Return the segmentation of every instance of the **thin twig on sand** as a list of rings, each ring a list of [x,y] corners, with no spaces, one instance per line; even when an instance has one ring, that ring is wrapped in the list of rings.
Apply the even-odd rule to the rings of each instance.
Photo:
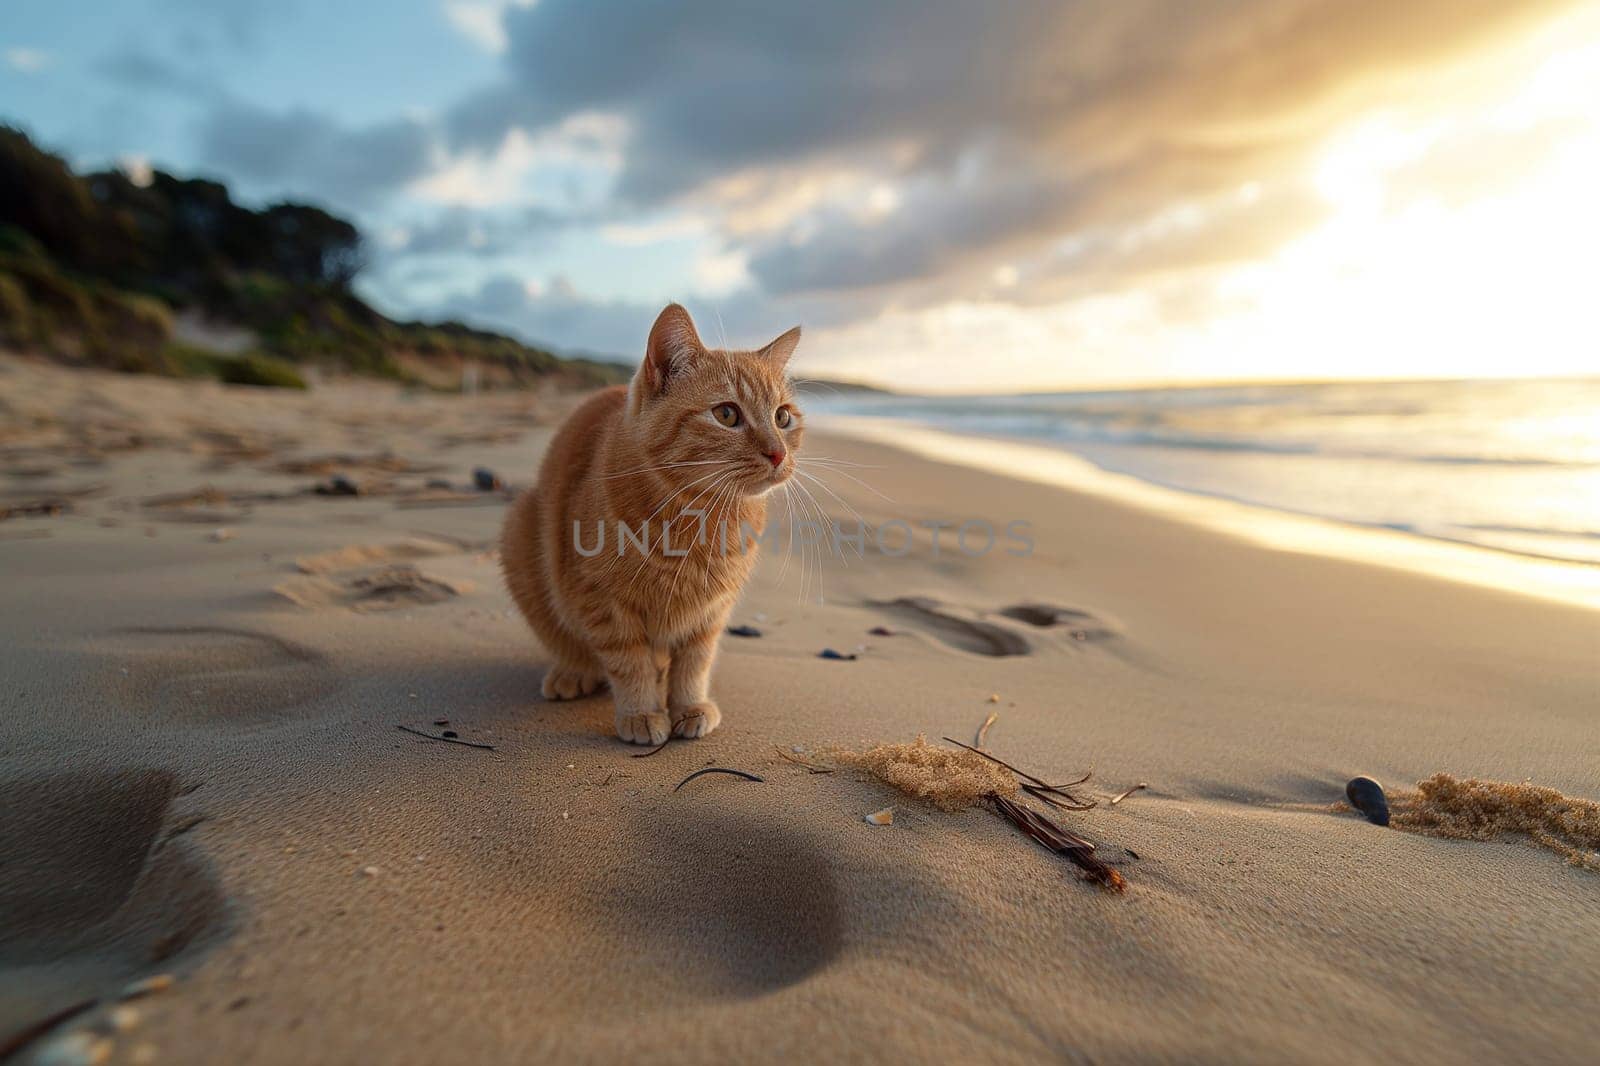
[[[1109,891],[1119,893],[1125,891],[1126,883],[1118,872],[1095,856],[1093,843],[1062,828],[1038,812],[993,792],[989,797],[997,810],[1027,835],[1046,848],[1065,857],[1086,871],[1092,879]]]
[[[671,742],[672,738],[670,734],[668,738],[659,744],[646,751],[633,753],[631,758],[644,758],[656,754],[666,747]]]
[[[785,752],[775,745],[774,749],[780,757],[790,762],[803,767],[813,774],[831,774],[837,772],[837,768],[820,767]]]
[[[987,732],[997,719],[997,712],[991,712],[977,731],[974,744],[976,748],[983,748]]]
[[[1110,805],[1114,806],[1135,792],[1149,788],[1147,783],[1141,782],[1108,800]]]
[[[709,774],[727,774],[758,783],[764,783],[764,778],[744,771],[734,769],[715,767],[707,767],[690,774],[677,784],[673,790],[675,792],[691,781],[701,776]]]
[[[489,750],[495,750],[495,745],[467,740],[456,737],[448,737],[430,733],[401,724],[397,724],[397,728],[403,731],[432,740]]]

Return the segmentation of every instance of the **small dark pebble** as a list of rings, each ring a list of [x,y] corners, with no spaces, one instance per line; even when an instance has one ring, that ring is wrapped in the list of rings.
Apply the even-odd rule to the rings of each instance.
[[[441,736],[448,738],[458,738],[459,734],[453,730],[442,730]]]
[[[360,494],[359,487],[345,475],[335,475],[327,481],[319,484],[315,487],[315,493],[319,495],[334,496],[356,496]]]
[[[473,478],[474,486],[480,491],[493,491],[504,488],[504,482],[492,471],[483,467],[478,467],[473,470]]]
[[[858,655],[854,653],[847,654],[841,653],[831,648],[825,648],[819,653],[819,657],[823,659],[845,661],[853,661],[857,659]]]
[[[747,625],[738,625],[728,627],[727,632],[732,635],[741,637],[752,638],[757,638],[763,635],[759,629],[753,626]]]
[[[1383,788],[1379,782],[1368,776],[1358,776],[1347,782],[1346,795],[1351,805],[1375,824],[1385,826],[1390,825],[1390,811]]]
[[[887,626],[880,625],[875,626],[868,630],[869,635],[884,636],[893,636],[898,635],[897,631]]]

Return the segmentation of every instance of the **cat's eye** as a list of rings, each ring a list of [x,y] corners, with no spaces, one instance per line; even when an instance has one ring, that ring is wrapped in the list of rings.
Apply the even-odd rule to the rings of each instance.
[[[735,428],[741,424],[742,418],[739,408],[735,405],[730,403],[722,403],[712,409],[713,416],[722,425],[729,428]]]
[[[785,406],[777,408],[774,414],[774,421],[777,427],[781,429],[789,428],[793,421],[793,414],[791,409]]]

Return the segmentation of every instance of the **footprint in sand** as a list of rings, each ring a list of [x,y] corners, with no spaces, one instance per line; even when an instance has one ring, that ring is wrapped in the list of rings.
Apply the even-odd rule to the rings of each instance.
[[[126,628],[96,642],[96,650],[110,656],[117,670],[109,676],[120,700],[150,713],[212,726],[238,726],[242,717],[269,718],[325,697],[340,688],[340,680],[324,656],[310,648],[263,633],[219,627]]]
[[[296,568],[305,576],[290,579],[274,586],[274,592],[300,606],[312,608],[339,606],[365,613],[428,605],[452,599],[473,590],[470,582],[450,581],[423,573],[407,560],[463,552],[465,545],[421,538],[414,538],[388,545],[357,545],[297,559]]]
[[[205,949],[223,934],[226,925],[224,900],[204,861],[179,835],[195,821],[174,818],[172,808],[181,791],[175,776],[163,770],[132,769],[119,772],[79,773],[0,782],[0,840],[5,841],[5,858],[0,863],[0,1046],[33,1023],[83,1000],[111,994],[134,978],[171,968],[176,958]]]
[[[985,656],[998,657],[1026,655],[1032,651],[1031,645],[1022,635],[1000,626],[958,613],[955,608],[928,597],[902,597],[888,601],[876,601],[871,604],[928,633],[947,645]]]
[[[928,597],[903,597],[892,600],[874,602],[870,605],[887,611],[908,624],[955,648],[992,657],[1027,655],[1034,650],[1033,644],[1024,634],[1002,625],[987,621],[977,612],[947,604]],[[1116,637],[1119,633],[1107,623],[1086,611],[1043,604],[1017,604],[1000,609],[997,615],[1038,629],[1055,630],[1076,642],[1097,642]]]
[[[1044,604],[1020,604],[1002,608],[999,613],[1004,616],[1036,627],[1049,629],[1063,627],[1072,640],[1090,642],[1109,639],[1118,636],[1117,632],[1103,621],[1087,611]]]

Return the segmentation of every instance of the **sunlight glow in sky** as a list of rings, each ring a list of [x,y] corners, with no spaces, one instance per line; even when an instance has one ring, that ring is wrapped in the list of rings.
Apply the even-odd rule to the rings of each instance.
[[[395,315],[458,317],[559,348],[635,356],[653,314],[669,298],[687,302],[708,337],[753,344],[802,322],[800,371],[919,389],[989,391],[1151,381],[1572,374],[1600,371],[1600,325],[1590,308],[1600,217],[1600,6],[1574,2],[1257,0],[1197,5],[1020,3],[987,12],[956,0],[852,5],[809,15],[707,1],[609,6],[569,0],[369,0],[321,7],[293,0],[133,0],[82,7],[17,0],[0,19],[0,114],[82,166],[156,167],[223,178],[244,200],[307,199],[352,216],[370,237],[364,294]]]

